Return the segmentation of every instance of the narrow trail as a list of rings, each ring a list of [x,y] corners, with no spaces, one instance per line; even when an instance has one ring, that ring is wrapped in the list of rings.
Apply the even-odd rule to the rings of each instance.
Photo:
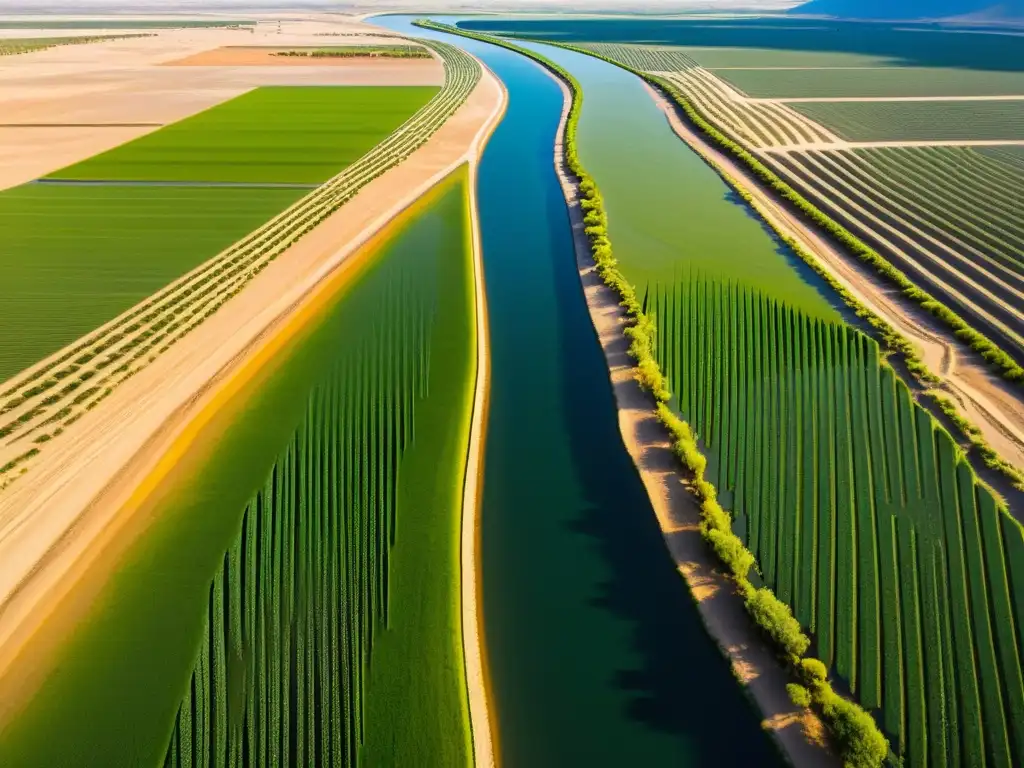
[[[821,261],[850,293],[914,344],[928,367],[945,381],[943,386],[964,406],[965,415],[980,428],[984,437],[1002,457],[1019,467],[1024,467],[1024,404],[985,368],[971,357],[960,354],[958,344],[943,330],[917,312],[908,309],[901,294],[820,235],[812,226],[787,209],[740,164],[713,146],[680,119],[674,105],[648,86],[648,91],[663,111],[676,134],[723,176],[736,182],[754,197],[754,209],[777,230],[794,239]]]
[[[577,188],[565,164],[562,142],[572,94],[561,80],[545,69],[558,83],[565,99],[562,121],[556,135],[555,164],[570,216],[578,272],[592,321],[604,353],[618,411],[622,439],[642,479],[658,519],[665,543],[694,599],[705,627],[731,665],[735,677],[745,688],[763,716],[762,727],[769,732],[791,763],[798,768],[838,768],[840,762],[825,743],[823,723],[808,710],[793,706],[785,689],[790,677],[760,637],[730,579],[722,571],[700,534],[700,506],[683,477],[664,428],[656,420],[650,398],[640,387],[633,375],[634,364],[628,353],[629,342],[623,332],[627,318],[617,296],[598,276],[584,228]]]

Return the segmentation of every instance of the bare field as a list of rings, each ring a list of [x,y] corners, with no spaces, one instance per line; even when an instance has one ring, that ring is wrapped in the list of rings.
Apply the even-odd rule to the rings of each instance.
[[[259,25],[254,29],[182,29],[154,30],[151,37],[107,41],[79,46],[66,46],[0,59],[0,189],[15,186],[123,143],[168,123],[180,120],[257,87],[268,85],[442,85],[444,74],[440,62],[433,60],[379,61],[318,59],[314,65],[300,59],[266,56],[267,64],[218,61],[227,48],[267,46],[256,54],[292,47],[322,47],[343,39],[346,45],[377,44],[389,38],[373,35],[377,28],[350,20],[324,21],[316,19]],[[209,63],[198,66],[165,66],[172,63],[205,57]]]

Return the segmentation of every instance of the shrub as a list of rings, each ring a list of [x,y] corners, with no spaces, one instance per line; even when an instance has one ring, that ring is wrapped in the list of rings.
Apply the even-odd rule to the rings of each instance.
[[[835,693],[830,688],[822,706],[822,713],[837,748],[844,762],[845,768],[876,768],[884,761],[889,749],[889,744],[870,715],[860,707]]]
[[[795,661],[804,654],[810,645],[810,641],[802,631],[798,621],[794,618],[789,607],[781,601],[767,588],[756,589],[746,603],[748,611],[762,630],[766,632],[781,650]]]
[[[789,683],[786,687],[790,700],[796,707],[807,708],[811,705],[811,697],[809,691],[801,685],[793,683]]]

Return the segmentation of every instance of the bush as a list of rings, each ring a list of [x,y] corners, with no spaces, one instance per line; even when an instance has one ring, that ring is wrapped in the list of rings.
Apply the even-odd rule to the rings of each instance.
[[[829,694],[822,706],[822,713],[837,748],[844,762],[845,768],[876,768],[882,764],[886,757],[889,747],[888,742],[878,728],[873,718],[862,708],[829,690]]]
[[[800,663],[800,671],[801,675],[807,684],[813,689],[815,689],[827,681],[827,670],[824,664],[819,660],[815,658],[803,658]]]
[[[796,707],[807,708],[811,705],[811,696],[807,689],[798,684],[792,683],[786,685],[787,692],[791,701]]]
[[[766,632],[781,650],[794,661],[802,656],[810,646],[810,641],[802,631],[798,621],[794,618],[789,607],[781,601],[768,588],[761,588],[754,591],[746,603],[747,610],[761,629]]]

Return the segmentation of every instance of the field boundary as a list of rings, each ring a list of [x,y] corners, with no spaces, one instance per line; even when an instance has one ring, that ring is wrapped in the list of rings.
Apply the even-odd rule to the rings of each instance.
[[[672,397],[653,354],[653,321],[644,313],[635,290],[618,270],[607,234],[607,218],[597,186],[581,166],[575,147],[575,130],[584,93],[573,76],[546,57],[502,39],[430,21],[416,21],[418,26],[458,35],[503,47],[532,59],[560,78],[573,94],[564,136],[564,156],[571,174],[577,178],[582,210],[587,210],[585,234],[588,238],[598,274],[621,298],[629,324],[623,332],[631,341],[629,353],[638,365],[632,370],[639,385],[653,396],[658,420],[670,434],[673,452],[694,476],[690,489],[701,504],[701,533],[706,542],[733,574],[734,581],[749,614],[787,662],[795,676],[805,683],[842,759],[857,767],[880,766],[888,751],[888,743],[871,716],[859,705],[835,692],[828,681],[823,663],[804,654],[810,642],[802,633],[788,606],[780,601],[769,588],[754,589],[746,575],[755,559],[731,530],[731,516],[718,505],[716,489],[702,477],[706,459],[700,452],[691,428],[664,405]]]

